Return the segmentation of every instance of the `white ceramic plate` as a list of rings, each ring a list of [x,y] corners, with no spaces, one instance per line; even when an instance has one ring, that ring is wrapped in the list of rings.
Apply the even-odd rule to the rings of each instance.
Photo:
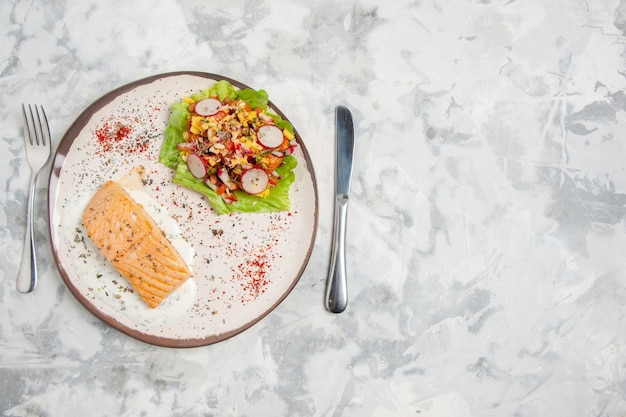
[[[296,133],[298,145],[294,154],[298,160],[296,179],[290,190],[292,208],[289,212],[271,213],[217,215],[201,195],[172,183],[173,172],[157,162],[172,104],[185,96],[209,87],[218,80],[226,79],[239,89],[247,87],[234,80],[212,74],[193,72],[178,72],[158,75],[139,80],[108,93],[85,110],[67,131],[55,154],[49,184],[50,232],[55,258],[64,281],[71,292],[89,311],[113,327],[144,342],[167,347],[195,347],[217,342],[244,331],[272,311],[293,289],[307,265],[315,239],[318,216],[318,201],[315,177],[310,158],[300,136]],[[82,209],[90,197],[106,180],[118,178],[137,165],[145,166],[148,176],[144,186],[148,195],[176,221],[182,234],[193,246],[192,277],[154,311],[148,308],[125,280],[106,261],[87,236],[80,220]],[[284,114],[270,102],[270,109],[285,118]]]

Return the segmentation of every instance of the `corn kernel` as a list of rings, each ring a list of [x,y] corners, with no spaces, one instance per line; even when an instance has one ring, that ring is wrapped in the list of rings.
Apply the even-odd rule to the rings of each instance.
[[[244,165],[248,163],[247,159],[245,158],[232,158],[231,161],[231,165]]]
[[[283,129],[283,134],[288,140],[292,140],[294,139],[294,135],[287,129]]]
[[[247,121],[244,114],[242,112],[238,112],[240,113],[237,113],[237,117],[240,123],[245,127],[249,126],[248,125]]]
[[[269,187],[260,193],[254,195],[262,198],[266,198],[270,191],[270,189]]]

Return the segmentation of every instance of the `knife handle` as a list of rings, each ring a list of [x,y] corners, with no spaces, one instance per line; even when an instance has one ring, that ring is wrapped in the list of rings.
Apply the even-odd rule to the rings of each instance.
[[[348,302],[346,264],[345,248],[348,199],[341,196],[337,196],[335,202],[333,232],[331,252],[331,257],[326,292],[326,308],[331,312],[336,313],[340,313],[344,311]]]

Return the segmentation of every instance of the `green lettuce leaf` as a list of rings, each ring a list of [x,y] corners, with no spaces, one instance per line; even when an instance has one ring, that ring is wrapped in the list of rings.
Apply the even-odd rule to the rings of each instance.
[[[246,102],[253,109],[259,108],[263,110],[267,110],[269,98],[266,91],[262,90],[245,89],[238,91],[238,98]]]
[[[224,101],[227,97],[233,100],[237,99],[237,92],[233,86],[227,80],[222,80],[217,82],[211,87],[200,92],[192,95],[191,98],[195,100],[196,102],[206,98],[213,97],[217,97],[220,101]]]
[[[179,162],[179,158],[180,152],[177,147],[179,143],[184,142],[183,133],[186,129],[187,123],[187,116],[189,113],[187,104],[183,102],[175,102],[172,107],[168,125],[165,132],[165,139],[160,152],[159,158],[159,162],[172,169],[176,169]]]

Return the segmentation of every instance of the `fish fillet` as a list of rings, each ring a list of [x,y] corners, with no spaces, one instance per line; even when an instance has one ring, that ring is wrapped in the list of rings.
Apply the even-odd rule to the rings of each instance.
[[[82,221],[90,237],[108,260],[132,285],[135,290],[151,308],[156,308],[164,299],[190,276],[191,272],[187,264],[143,206],[134,201],[124,187],[142,187],[141,178],[144,168],[138,167],[118,181],[107,181],[96,193],[88,203],[83,213]]]

